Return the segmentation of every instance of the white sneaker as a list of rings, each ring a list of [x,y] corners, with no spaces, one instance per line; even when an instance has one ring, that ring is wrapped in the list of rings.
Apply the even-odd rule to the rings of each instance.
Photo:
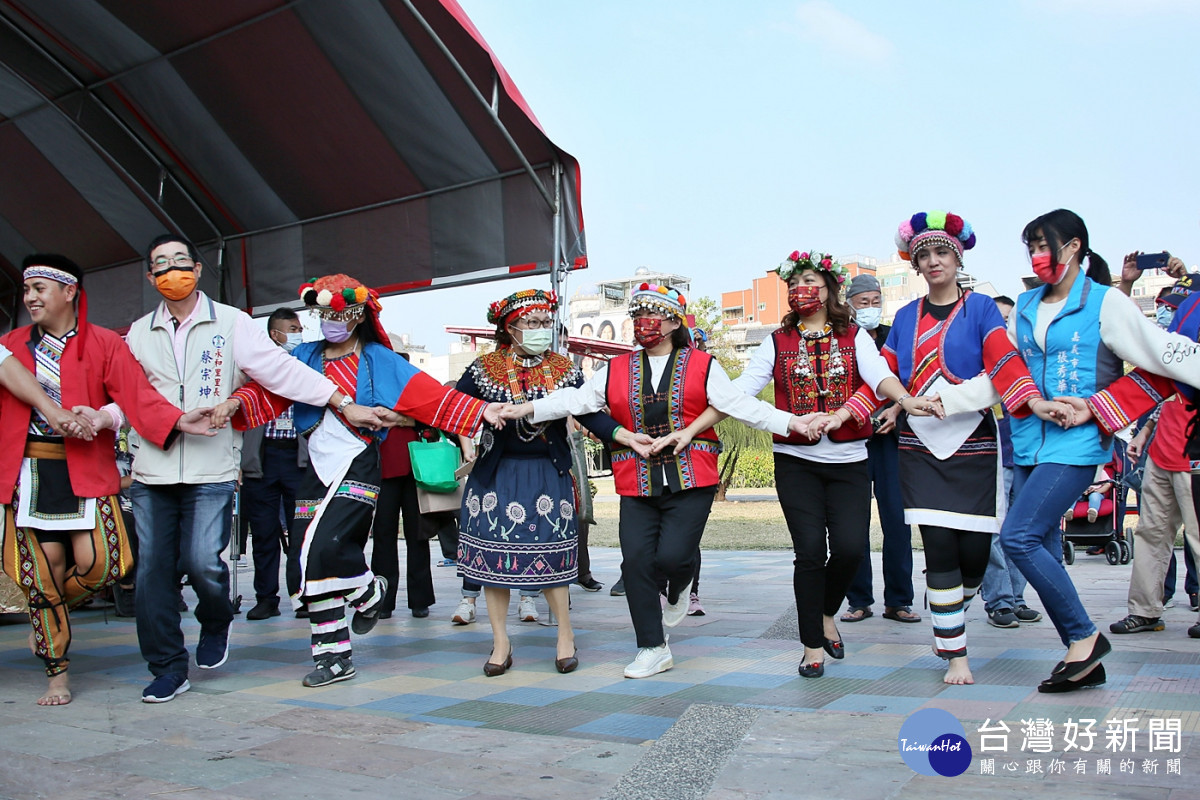
[[[458,625],[466,625],[476,622],[476,605],[467,598],[462,598],[452,618],[452,623]]]
[[[645,678],[665,671],[673,667],[673,659],[668,643],[655,647],[641,648],[633,662],[624,669],[624,676],[628,678]]]
[[[521,621],[528,622],[533,622],[539,619],[535,598],[528,596],[521,596],[519,601],[518,612],[518,616]]]
[[[674,627],[681,623],[687,614],[689,603],[689,599],[692,581],[688,581],[690,582],[681,590],[675,603],[667,603],[664,607],[662,613],[662,624],[667,627]]]

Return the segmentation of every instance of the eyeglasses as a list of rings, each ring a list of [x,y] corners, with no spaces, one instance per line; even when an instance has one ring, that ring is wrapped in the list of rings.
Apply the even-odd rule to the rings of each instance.
[[[551,329],[555,322],[551,319],[539,320],[533,319],[520,320],[523,325],[514,322],[513,327],[519,330],[527,329],[531,330],[540,329]]]
[[[192,258],[185,254],[177,254],[170,257],[161,256],[155,259],[151,264],[156,268],[161,269],[169,266],[188,267],[194,266],[195,262]]]

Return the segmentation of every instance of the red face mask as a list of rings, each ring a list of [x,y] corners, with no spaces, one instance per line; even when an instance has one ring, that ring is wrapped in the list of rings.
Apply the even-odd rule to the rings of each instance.
[[[1054,264],[1050,252],[1043,252],[1031,256],[1032,268],[1036,276],[1044,283],[1048,285],[1056,285],[1063,280],[1068,264]]]
[[[637,343],[646,349],[650,349],[661,343],[667,337],[662,331],[663,319],[644,317],[634,319],[634,337]]]
[[[801,317],[810,316],[819,310],[823,304],[819,297],[821,286],[802,284],[789,288],[788,301],[790,308]]]

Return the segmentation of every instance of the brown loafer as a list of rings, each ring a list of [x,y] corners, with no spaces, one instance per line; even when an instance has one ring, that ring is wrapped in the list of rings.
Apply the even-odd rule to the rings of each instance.
[[[578,650],[576,649],[572,656],[564,658],[556,658],[555,662],[555,666],[558,672],[564,674],[570,673],[578,667],[579,663],[577,656]]]
[[[494,677],[502,675],[513,665],[512,651],[510,647],[510,651],[505,661],[501,664],[497,664],[490,661],[485,662],[483,669],[483,673],[488,677]]]

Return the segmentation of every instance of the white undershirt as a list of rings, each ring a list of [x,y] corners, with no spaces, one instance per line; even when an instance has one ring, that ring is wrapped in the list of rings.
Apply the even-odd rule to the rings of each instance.
[[[1044,352],[1046,348],[1046,339],[1049,326],[1065,306],[1066,297],[1056,302],[1042,302],[1038,305],[1034,328],[1034,340]]]

